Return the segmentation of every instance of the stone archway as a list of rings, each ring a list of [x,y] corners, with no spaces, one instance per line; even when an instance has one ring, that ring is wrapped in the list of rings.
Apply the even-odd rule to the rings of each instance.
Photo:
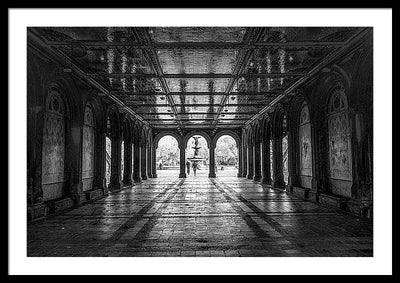
[[[237,149],[237,176],[240,177],[242,176],[242,156],[241,143],[241,139],[238,134],[233,131],[229,130],[222,130],[215,134],[212,139],[213,147],[215,150],[217,148],[217,144],[219,139],[224,136],[228,136],[232,138],[235,141]],[[217,156],[214,157],[217,158]],[[217,171],[218,173],[218,168]]]
[[[153,162],[157,172],[163,176],[170,176],[175,173],[180,170],[180,150],[181,146],[180,137],[174,133],[168,132],[158,134],[154,140],[154,145],[155,151],[154,162]]]
[[[188,133],[184,136],[184,137],[182,145],[183,150],[181,150],[181,154],[183,153],[184,157],[183,159],[181,155],[181,162],[184,162],[184,164],[181,164],[181,170],[185,171],[186,157],[186,148],[190,139],[194,136],[199,136],[203,137],[206,141],[208,152],[209,170],[208,177],[212,178],[216,177],[215,172],[215,164],[214,149],[214,145],[211,138],[208,133],[207,133],[203,131],[192,131]]]

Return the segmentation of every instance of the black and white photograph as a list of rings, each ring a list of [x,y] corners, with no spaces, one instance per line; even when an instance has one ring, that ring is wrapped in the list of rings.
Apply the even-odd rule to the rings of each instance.
[[[283,9],[233,10],[157,9],[75,9],[16,9],[9,11],[11,28],[16,25],[14,33],[9,30],[10,107],[10,149],[9,216],[9,265],[15,274],[198,274],[360,274],[391,274],[391,36],[391,10],[309,10]],[[369,17],[374,12],[385,20]],[[19,56],[18,70],[12,60]],[[248,18],[234,18],[241,12]]]

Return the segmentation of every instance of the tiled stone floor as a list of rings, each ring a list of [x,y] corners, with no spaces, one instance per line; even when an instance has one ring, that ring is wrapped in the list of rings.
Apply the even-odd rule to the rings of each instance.
[[[208,178],[203,173],[183,179],[176,178],[176,172],[164,172],[156,179],[151,179],[141,184],[74,209],[34,222],[28,223],[28,256],[118,256],[122,257],[141,256],[226,256],[230,257],[277,256],[325,256],[329,257],[342,256],[372,256],[372,222],[367,219],[360,219],[333,209],[292,197],[281,191],[264,187],[244,178],[230,177]]]

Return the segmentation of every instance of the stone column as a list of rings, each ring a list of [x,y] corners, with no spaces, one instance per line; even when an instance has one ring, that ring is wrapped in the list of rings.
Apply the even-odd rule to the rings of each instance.
[[[216,177],[215,168],[215,147],[214,145],[210,145],[209,150],[209,178],[214,178]]]
[[[275,138],[273,141],[273,149],[274,147],[273,153],[273,157],[274,163],[273,161],[274,179],[273,186],[279,188],[284,188],[285,186],[283,172],[283,167],[282,146],[282,139],[280,138]]]
[[[32,149],[28,151],[28,167],[32,166],[30,171],[32,175],[28,176],[28,186],[27,190],[28,194],[28,203],[27,212],[28,220],[32,220],[43,217],[47,216],[49,210],[43,200],[42,179],[42,166],[43,134],[43,113],[37,113],[38,117],[30,117],[28,114],[28,134],[27,139],[34,142],[30,143],[28,141],[28,146],[31,145]],[[31,121],[34,125],[30,124]],[[29,94],[28,97],[29,100]]]
[[[185,166],[186,160],[185,153],[185,149],[184,145],[182,145],[179,147],[180,151],[180,171],[179,178],[186,178]]]
[[[269,140],[263,140],[261,143],[262,150],[261,155],[261,167],[262,171],[261,173],[262,177],[261,179],[261,183],[264,184],[270,185],[272,181],[271,179],[270,164],[270,145]]]
[[[241,150],[242,152],[242,173],[241,177],[245,177],[246,179],[247,175],[247,148],[245,144],[244,143]]]
[[[132,180],[132,141],[130,140],[125,140],[124,143],[124,165],[123,180],[123,184],[127,186],[128,186],[132,185],[133,181]]]
[[[146,158],[147,165],[147,172],[148,178],[153,178],[152,173],[152,153],[151,148],[152,147],[148,146],[146,152],[147,150],[147,160]]]
[[[145,144],[142,144],[141,149],[140,147],[141,153],[141,176],[142,180],[147,180],[148,177],[147,172],[147,148]]]
[[[242,162],[243,164],[243,154],[241,145],[238,145],[238,172],[237,177],[242,177],[243,167]]]
[[[253,180],[257,182],[258,182],[261,180],[261,176],[260,159],[260,144],[259,142],[255,142],[253,146],[253,157],[254,169],[254,173]]]
[[[139,183],[142,181],[141,176],[141,154],[139,141],[134,141],[134,151],[133,170],[133,179],[135,183]]]
[[[69,175],[69,184],[65,190],[63,190],[63,201],[70,197],[74,202],[74,204],[78,205],[82,203],[86,202],[86,195],[83,191],[82,166],[82,155],[83,129],[83,125],[78,124],[72,119],[68,121],[67,120],[65,125],[67,128],[70,123],[70,129],[72,137],[75,137],[77,142],[73,142],[66,136],[65,142],[66,148],[64,160],[66,168],[66,175]]]
[[[254,172],[253,169],[253,150],[252,145],[248,145],[247,150],[247,176],[245,176],[249,179],[253,179]]]
[[[112,137],[111,142],[111,170],[110,183],[108,187],[110,191],[117,191],[121,189],[121,182],[120,178],[121,174],[121,141],[119,137]]]
[[[152,178],[157,178],[156,167],[157,169],[156,158],[156,148],[157,147],[153,146],[151,148],[152,155],[151,153],[151,164],[152,164],[151,168],[152,172],[151,171]]]

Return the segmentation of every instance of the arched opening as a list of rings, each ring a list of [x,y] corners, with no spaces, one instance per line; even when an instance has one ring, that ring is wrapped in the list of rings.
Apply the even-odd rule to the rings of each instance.
[[[273,143],[272,139],[269,140],[270,146],[270,151],[269,155],[270,161],[270,168],[271,180],[275,180],[274,177],[273,162],[274,164],[273,151]]]
[[[283,180],[286,186],[288,183],[289,172],[288,167],[288,138],[287,123],[287,119],[286,115],[284,115],[282,121],[282,166],[283,176]]]
[[[352,180],[352,168],[351,135],[348,110],[347,98],[343,87],[338,87],[332,92],[328,107],[328,132],[329,166],[329,177],[331,188],[331,192],[334,194],[348,197],[352,196],[351,192]]]
[[[108,115],[107,120],[106,138],[106,156],[105,160],[106,164],[105,168],[106,168],[105,174],[106,184],[107,188],[110,183],[111,173],[111,163],[112,157],[111,144],[111,121],[109,116]]]
[[[215,151],[215,155],[216,173],[218,177],[227,176],[232,177],[237,176],[239,163],[239,156],[238,147],[236,142],[234,138],[229,135],[224,135],[219,137],[216,143]]]
[[[83,133],[82,152],[82,181],[83,185],[82,187],[83,191],[87,191],[93,188],[94,173],[95,163],[94,155],[95,141],[95,126],[93,112],[90,106],[88,104],[85,108],[84,117]]]
[[[125,140],[123,139],[121,143],[121,170],[120,172],[121,180],[123,180],[124,168],[124,152]]]
[[[156,171],[158,177],[169,176],[178,176],[180,167],[180,152],[176,138],[170,135],[166,135],[159,140],[157,145],[156,154]]]
[[[311,127],[309,110],[307,104],[304,102],[301,108],[299,120],[299,131],[298,129],[299,137],[299,163],[300,161],[299,168],[300,181],[302,187],[311,188],[312,168],[312,152],[311,131]]]
[[[188,139],[187,144],[185,151],[185,155],[186,159],[185,164],[186,173],[188,177],[192,176],[208,176],[209,170],[209,150],[207,140],[203,136],[199,135],[193,135]]]
[[[66,131],[66,108],[58,88],[52,85],[49,89],[45,107],[43,131],[42,156],[42,180],[43,200],[51,200],[63,197],[64,193],[64,185],[66,180],[65,167]]]

